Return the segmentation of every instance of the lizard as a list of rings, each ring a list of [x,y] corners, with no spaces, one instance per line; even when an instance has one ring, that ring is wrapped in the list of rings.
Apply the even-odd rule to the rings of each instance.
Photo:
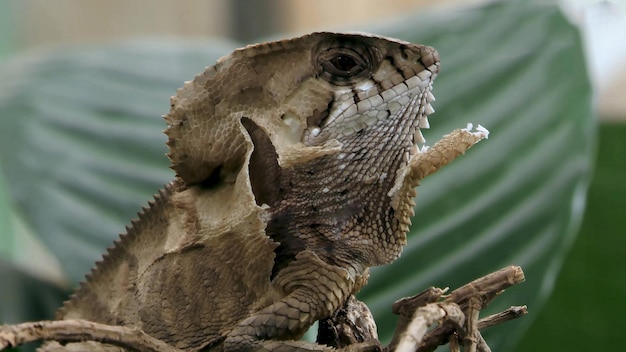
[[[63,307],[58,310],[56,319],[81,319],[106,324],[134,327],[185,351],[333,350],[332,347],[298,340],[316,320],[328,317],[366,283],[370,267],[391,263],[400,255],[413,214],[415,188],[421,180],[486,136],[484,131],[457,130],[430,149],[419,146],[425,143],[421,130],[429,127],[428,117],[433,111],[432,85],[440,66],[438,51],[431,47],[364,33],[320,32],[285,40],[251,45],[236,50],[183,85],[171,99],[170,111],[165,116],[170,161],[176,178],[155,196],[86,277]],[[47,342],[40,351],[118,351],[118,347],[92,342],[69,343]]]

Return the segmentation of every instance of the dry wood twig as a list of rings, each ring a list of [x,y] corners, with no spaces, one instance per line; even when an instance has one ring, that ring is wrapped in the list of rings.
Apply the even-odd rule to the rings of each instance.
[[[431,303],[419,308],[415,311],[413,320],[408,325],[404,331],[400,335],[397,346],[392,350],[399,352],[413,352],[423,339],[429,327],[443,319],[459,327],[463,326],[465,322],[465,317],[459,306],[453,303],[447,303]]]
[[[525,315],[527,311],[525,306],[512,307],[502,312],[480,319],[477,314],[506,288],[524,281],[523,271],[519,267],[511,266],[477,279],[445,295],[447,290],[432,287],[415,296],[400,299],[393,304],[392,309],[399,317],[394,336],[390,344],[386,347],[384,351],[433,351],[440,345],[450,343],[450,352],[462,352],[462,345],[469,350],[486,352],[491,350],[480,333],[481,330]],[[377,336],[375,324],[367,306],[352,297],[334,316],[320,322],[320,328],[318,332],[318,342],[337,347],[345,347],[355,343],[367,341]],[[436,324],[441,325],[429,331],[427,330]]]
[[[46,321],[0,326],[0,350],[10,347],[15,347],[30,342],[41,340],[48,340],[68,342],[93,341],[109,344],[125,348],[131,351],[144,352],[183,352],[183,351],[148,335],[139,329],[122,326],[113,326],[81,320],[62,320],[58,321]]]
[[[330,317],[319,321],[317,343],[332,346],[338,348],[346,347],[352,345],[363,342],[372,341],[378,341],[377,327],[372,314],[367,306],[353,296],[350,296],[343,306]]]
[[[394,313],[401,314],[392,343],[385,350],[390,351],[417,351],[422,352],[433,351],[440,345],[452,342],[451,351],[461,351],[457,343],[462,342],[469,352],[479,351],[484,352],[491,351],[481,334],[479,330],[525,315],[527,311],[525,306],[512,307],[500,313],[479,319],[479,312],[485,308],[490,302],[507,288],[524,281],[524,275],[522,269],[516,266],[511,266],[502,269],[473,281],[453,291],[448,296],[443,296],[443,290],[435,288],[430,288],[416,296],[399,300],[394,305]],[[452,315],[443,315],[439,318],[440,326],[424,334],[417,340],[413,334],[403,334],[411,324],[422,324],[421,331],[425,331],[437,323],[437,319],[425,319],[423,308],[433,306],[441,307],[442,303],[451,306],[457,306],[463,313],[464,322]],[[413,311],[409,324],[407,317]],[[443,298],[443,303],[438,301]]]

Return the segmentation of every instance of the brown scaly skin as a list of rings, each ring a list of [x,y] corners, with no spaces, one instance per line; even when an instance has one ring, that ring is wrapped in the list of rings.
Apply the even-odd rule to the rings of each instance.
[[[78,318],[108,324],[133,326],[182,350],[240,351],[249,350],[330,350],[325,346],[296,341],[315,321],[328,316],[365,283],[369,267],[389,263],[399,256],[413,211],[414,186],[428,171],[415,170],[420,154],[416,144],[423,143],[419,127],[427,127],[426,115],[432,112],[430,88],[439,68],[438,53],[430,47],[364,34],[315,33],[300,38],[248,46],[225,57],[179,89],[166,116],[169,152],[177,177],[140,216],[97,266],[58,314],[58,319]],[[89,343],[61,345],[51,342],[42,348],[47,351],[88,350],[113,351],[114,347]]]

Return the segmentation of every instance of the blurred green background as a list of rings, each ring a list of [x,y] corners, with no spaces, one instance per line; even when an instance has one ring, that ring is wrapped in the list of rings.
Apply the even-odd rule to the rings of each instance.
[[[564,351],[621,350],[624,343],[620,333],[616,333],[615,328],[623,325],[621,316],[626,310],[626,276],[624,272],[626,265],[626,186],[623,181],[626,174],[626,123],[600,123],[594,176],[589,189],[587,204],[582,226],[572,247],[564,262],[553,292],[545,307],[538,314],[537,319],[529,329],[517,351]]]
[[[418,292],[429,285],[456,286],[507,264],[523,265],[529,282],[508,291],[494,305],[501,309],[513,304],[528,304],[532,315],[494,330],[487,338],[495,350],[585,351],[593,349],[614,350],[619,347],[620,312],[625,311],[626,225],[626,186],[620,184],[626,169],[626,123],[597,121],[582,39],[578,29],[556,5],[506,2],[467,8],[439,10],[432,13],[413,12],[344,29],[364,30],[437,46],[443,59],[442,72],[435,84],[436,113],[431,120],[432,130],[424,133],[430,144],[443,134],[470,121],[487,126],[493,134],[465,156],[427,180],[418,191],[417,214],[406,251],[396,264],[374,270],[370,284],[360,295],[372,308],[384,339],[394,327],[389,307],[396,298]],[[40,1],[0,2],[0,85],[0,321],[15,322],[47,318],[155,190],[173,176],[167,168],[161,115],[168,110],[168,98],[180,85],[218,57],[256,38],[292,29],[278,25],[230,31],[240,42],[218,39],[198,41],[140,39],[120,44],[94,43],[50,48],[21,54],[17,18],[46,8]],[[232,1],[231,21],[248,24],[250,11],[274,13],[280,2],[257,2],[259,7],[238,12],[237,1]],[[110,31],[116,31],[118,14],[101,13],[104,19],[111,15]],[[68,26],[48,12],[44,20]],[[107,32],[106,28],[85,28],[84,32]]]

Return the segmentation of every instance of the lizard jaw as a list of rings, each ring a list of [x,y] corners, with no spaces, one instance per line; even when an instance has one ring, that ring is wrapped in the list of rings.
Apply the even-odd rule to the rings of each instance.
[[[403,161],[403,168],[409,161],[409,159],[426,148],[428,148],[426,141],[422,133],[422,129],[429,129],[430,127],[428,116],[435,112],[435,111],[431,103],[436,100],[432,92],[432,80],[431,80],[426,90],[416,98],[419,100],[417,106],[419,106],[417,113],[417,125],[413,137],[413,146],[409,152],[409,158]]]

